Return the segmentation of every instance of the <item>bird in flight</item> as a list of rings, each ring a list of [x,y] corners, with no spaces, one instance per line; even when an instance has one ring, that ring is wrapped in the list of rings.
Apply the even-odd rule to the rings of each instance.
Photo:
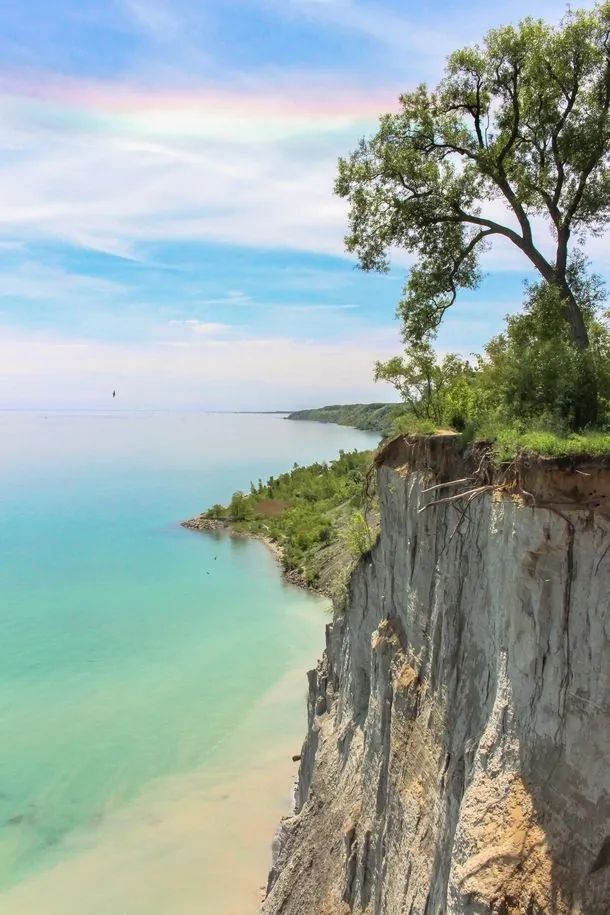
[[[116,396],[116,392],[117,391],[113,390],[112,394],[113,400]]]

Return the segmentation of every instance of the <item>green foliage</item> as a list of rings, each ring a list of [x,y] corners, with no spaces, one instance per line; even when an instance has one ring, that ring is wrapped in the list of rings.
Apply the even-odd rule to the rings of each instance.
[[[447,354],[440,360],[429,342],[412,346],[407,349],[404,357],[396,357],[385,363],[376,363],[375,379],[392,383],[403,398],[405,410],[394,419],[393,433],[413,433],[430,434],[440,429],[447,428],[462,431],[471,419],[475,401],[475,382],[476,370],[468,361],[455,354]]]
[[[588,10],[568,11],[557,27],[532,18],[490,32],[481,44],[457,51],[449,58],[443,81],[433,90],[424,85],[400,97],[400,111],[382,116],[377,134],[362,141],[350,157],[339,162],[336,192],[350,202],[350,231],[345,242],[365,270],[387,270],[389,250],[396,245],[417,256],[398,309],[407,348],[430,340],[461,289],[474,288],[480,283],[479,256],[495,238],[508,239],[555,292],[566,323],[565,335],[579,351],[589,349],[586,309],[570,274],[571,244],[603,230],[610,213],[610,2],[603,2]],[[597,394],[593,369],[585,359],[578,368],[578,383],[571,411],[579,428],[597,419]],[[550,225],[555,239],[553,257],[543,254],[540,222]],[[485,204],[499,202],[507,209],[506,218],[491,219]]]
[[[538,454],[559,457],[586,455],[596,457],[610,455],[610,432],[595,431],[563,435],[543,429],[526,430],[521,427],[511,427],[501,426],[495,427],[491,425],[486,428],[486,437],[493,441],[497,461],[511,460],[520,451],[528,451]]]
[[[396,357],[385,363],[377,363],[375,369],[375,381],[382,380],[393,384],[402,397],[409,415],[420,421],[426,421],[439,426],[449,421],[449,416],[454,419],[465,416],[473,371],[469,363],[455,354],[447,354],[440,362],[430,343],[423,343],[410,346],[404,358]]]
[[[345,611],[349,597],[349,587],[351,578],[354,568],[354,563],[346,563],[339,571],[334,578],[331,589],[331,596],[334,609],[340,613]]]
[[[602,310],[603,292],[599,281],[581,272],[574,282],[582,284],[579,292],[591,344],[584,352],[575,345],[570,335],[557,291],[546,283],[528,284],[525,302],[521,313],[507,317],[505,329],[490,341],[472,365],[453,356],[438,359],[429,345],[410,347],[405,358],[392,360],[381,367],[384,379],[392,382],[405,399],[407,411],[395,425],[395,431],[428,433],[447,427],[464,433],[465,437],[494,440],[504,454],[517,442],[531,441],[526,437],[534,431],[545,452],[555,453],[559,441],[566,443],[577,441],[579,393],[590,375],[600,400],[597,425],[602,439],[610,427],[610,328],[607,313]]]
[[[269,479],[266,484],[251,487],[250,494],[235,493],[227,509],[217,506],[209,510],[206,517],[222,517],[231,521],[235,529],[269,537],[282,547],[285,570],[295,570],[302,574],[310,584],[318,583],[320,554],[337,541],[346,516],[363,509],[367,502],[365,487],[372,460],[372,452],[341,451],[337,460],[328,463],[315,463],[307,467],[294,466],[291,471]]]
[[[226,511],[224,507],[220,504],[216,503],[205,513],[205,517],[212,520],[221,520],[226,518]]]
[[[603,421],[610,396],[610,333],[599,304],[601,291],[598,283],[590,287],[588,299],[582,297],[590,344],[586,351],[580,350],[572,340],[557,290],[545,283],[529,285],[523,311],[517,315],[507,317],[505,330],[486,345],[483,357],[479,358],[475,380],[478,414],[482,416],[496,415],[510,425],[514,421],[537,421],[561,431],[579,429],[579,393],[590,383],[600,399],[599,421]]]
[[[440,427],[434,422],[430,420],[420,420],[411,413],[406,412],[396,420],[393,430],[393,435],[407,434],[431,435],[439,432]]]
[[[346,527],[341,534],[341,538],[352,556],[357,559],[369,553],[375,542],[375,536],[368,524],[364,514],[360,511],[356,511],[350,518]]]
[[[251,498],[242,492],[236,492],[233,495],[226,513],[227,517],[234,521],[245,521],[252,517],[253,512],[252,509]]]
[[[305,420],[350,426],[361,430],[378,432],[384,437],[392,433],[394,419],[403,412],[400,404],[385,404],[373,403],[371,404],[333,405],[315,409],[298,411],[290,414],[287,419],[294,420]]]

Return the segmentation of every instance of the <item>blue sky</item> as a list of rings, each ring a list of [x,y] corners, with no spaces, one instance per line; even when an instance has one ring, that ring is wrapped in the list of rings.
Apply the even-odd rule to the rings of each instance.
[[[532,13],[557,20],[566,4],[514,2],[509,13],[488,3],[439,0],[425,4],[379,0],[58,0],[28,0],[28,4],[0,0],[0,273],[0,407],[106,407],[114,387],[123,407],[195,407],[219,409],[280,409],[332,402],[393,399],[391,390],[372,384],[372,363],[399,351],[399,328],[393,314],[409,264],[398,257],[389,276],[364,275],[342,251],[347,219],[343,202],[331,196],[336,160],[375,127],[376,115],[392,107],[398,94],[423,80],[436,82],[451,49],[477,40],[491,26]],[[487,278],[480,290],[461,299],[439,336],[439,350],[477,351],[520,299],[526,267],[515,253],[497,246],[486,259]],[[597,268],[606,273],[603,243],[591,249]]]

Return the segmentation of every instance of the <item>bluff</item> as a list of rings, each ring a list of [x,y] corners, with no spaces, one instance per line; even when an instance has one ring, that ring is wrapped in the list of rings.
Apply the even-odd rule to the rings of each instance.
[[[498,469],[491,464],[484,446],[465,450],[456,436],[394,439],[377,456],[382,535],[372,552],[361,560],[351,580],[346,607],[337,609],[327,630],[325,654],[309,676],[308,723],[296,789],[294,814],[279,824],[263,915],[565,915],[606,915],[610,910],[610,465],[602,460],[524,458]]]

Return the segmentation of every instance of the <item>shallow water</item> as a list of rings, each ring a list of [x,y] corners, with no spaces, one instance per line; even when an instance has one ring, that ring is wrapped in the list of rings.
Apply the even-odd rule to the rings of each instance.
[[[280,416],[192,414],[4,414],[0,419],[0,911],[16,915],[111,915],[171,915],[247,913],[256,903],[256,887],[264,878],[272,827],[287,806],[293,763],[304,729],[305,667],[313,662],[323,642],[324,602],[283,584],[273,558],[262,544],[193,534],[176,523],[258,479],[300,463],[333,458],[340,448],[372,447],[374,436],[338,427],[284,421]]]

